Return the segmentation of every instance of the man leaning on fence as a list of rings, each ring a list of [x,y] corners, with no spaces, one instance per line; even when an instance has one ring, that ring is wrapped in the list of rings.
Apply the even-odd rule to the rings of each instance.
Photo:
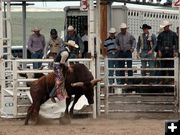
[[[150,33],[149,31],[151,28],[152,27],[146,24],[143,24],[142,27],[140,27],[143,31],[143,33],[141,33],[138,39],[137,48],[137,56],[138,58],[142,58],[141,62],[142,66],[143,69],[148,67],[149,65],[149,68],[154,68],[155,66],[155,64],[154,57],[155,59],[154,50],[156,46],[156,38],[155,34]],[[146,70],[142,70],[142,72],[141,70],[142,76],[146,76]],[[148,71],[150,72],[150,76],[154,76],[154,73],[156,73],[152,70]],[[142,83],[146,83],[143,78]],[[142,60],[144,59],[150,59],[148,60]]]
[[[115,58],[116,56],[116,51],[117,51],[115,43],[115,36],[116,30],[115,28],[111,28],[109,31],[109,36],[104,42],[104,46],[107,53],[107,57],[110,58]],[[115,60],[108,60],[108,67],[111,68],[115,68]],[[114,71],[115,70],[109,70],[109,76],[112,77],[113,77]],[[109,83],[111,86],[114,82],[114,79],[109,79]]]
[[[165,20],[160,26],[162,28],[164,28],[164,31],[159,34],[157,39],[158,53],[160,58],[172,58],[177,56],[178,46],[178,38],[176,34],[176,33],[169,29],[171,28],[168,28],[172,25],[169,21]],[[174,61],[172,60],[161,60],[161,68],[173,68],[174,66]],[[175,73],[171,70],[169,71],[161,71],[161,75],[164,76],[168,75],[169,76],[173,76],[174,74]],[[166,79],[166,81],[162,81],[159,83],[166,83],[170,81]]]
[[[120,26],[120,28],[121,32],[116,36],[116,41],[115,39],[117,50],[117,57],[119,58],[123,58],[123,59],[125,58],[132,59],[132,54],[134,50],[136,45],[136,41],[133,35],[131,35],[128,31],[127,33],[127,28],[128,28],[126,24],[124,23],[123,22]],[[116,64],[116,68],[125,68],[125,62],[127,62],[127,68],[132,68],[132,60],[118,60]],[[125,70],[123,69],[122,70],[118,70],[116,73],[116,76],[125,76]],[[119,84],[123,84],[125,83],[125,79],[117,79],[117,83]],[[128,70],[128,76],[133,76],[133,74],[132,70]],[[128,79],[128,83],[131,84],[132,82],[133,84],[132,79]]]

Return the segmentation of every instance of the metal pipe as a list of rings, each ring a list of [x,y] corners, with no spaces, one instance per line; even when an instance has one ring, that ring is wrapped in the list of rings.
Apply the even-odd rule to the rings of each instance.
[[[26,41],[26,1],[23,1],[22,4],[22,16],[23,26],[22,31],[23,29],[22,33],[23,31],[23,59],[26,59],[27,58],[27,54]]]
[[[96,78],[100,79],[100,22],[98,18],[100,18],[100,0],[97,0],[96,9],[96,15],[95,13],[96,17],[96,47],[95,45],[96,49]],[[101,106],[100,108],[101,102],[100,97],[101,87],[99,82],[97,85],[96,96],[97,94],[97,115],[100,116],[100,112]]]
[[[8,22],[4,21],[4,37],[7,37],[7,23]],[[6,5],[7,5],[4,1],[4,17],[2,18],[6,18],[7,17],[6,10]]]
[[[88,3],[89,1],[88,17],[88,39],[89,49],[91,52],[91,56],[92,60],[90,66],[92,67],[90,68],[93,75],[94,77],[95,75],[95,62],[94,49],[95,51],[94,44],[94,32],[95,34],[94,29],[94,23],[95,25],[94,21],[95,23],[94,14],[94,5],[93,0],[89,0]],[[93,112],[93,118],[95,119],[97,117],[96,114],[96,92],[94,89],[94,97]]]

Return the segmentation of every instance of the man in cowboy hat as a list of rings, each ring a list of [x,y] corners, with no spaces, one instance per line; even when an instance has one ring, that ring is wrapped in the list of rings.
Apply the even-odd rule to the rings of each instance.
[[[83,42],[81,38],[76,32],[73,26],[70,25],[69,27],[68,25],[67,34],[65,38],[65,42],[68,42],[70,40],[76,41],[74,42],[79,45],[79,48],[74,48],[71,53],[70,56],[70,58],[75,58],[82,57],[82,53],[84,52],[84,46]]]
[[[143,33],[141,33],[138,39],[137,48],[137,57],[140,58],[138,57],[144,58],[151,59],[153,60],[147,60],[149,61],[143,60],[141,60],[142,66],[142,68],[147,68],[147,63],[149,66],[149,68],[153,68],[155,67],[155,63],[153,59],[155,58],[154,51],[154,50],[156,47],[156,38],[155,34],[150,33],[149,31],[151,28],[152,27],[146,24],[143,24],[142,27],[140,27],[143,31]],[[143,71],[142,69],[141,74],[142,72],[142,76],[146,76],[146,72],[145,70]],[[150,75],[153,76],[154,74],[154,72],[152,71],[150,71]]]
[[[57,55],[56,56],[54,60],[54,71],[56,75],[56,77],[55,86],[50,94],[51,100],[54,102],[56,102],[54,98],[56,95],[58,99],[61,100],[67,97],[67,94],[65,89],[64,88],[64,77],[62,71],[62,66],[64,66],[70,55],[71,51],[75,48],[79,48],[79,46],[74,42],[76,41],[70,40],[68,42],[64,42],[64,45],[60,47],[60,48]]]
[[[114,58],[116,57],[116,53],[117,49],[116,48],[115,39],[116,29],[114,28],[110,28],[109,32],[109,36],[104,42],[104,46],[107,53],[107,57],[110,58]],[[111,68],[115,68],[115,64],[116,64],[114,60],[109,60],[108,63],[108,67]],[[109,79],[109,84],[113,84],[114,83],[114,79]],[[112,71],[109,71],[109,76],[111,76],[112,78],[114,71],[110,70]]]
[[[32,32],[35,32],[31,35],[30,36],[28,42],[28,49],[31,53],[31,58],[34,59],[42,59],[45,46],[45,39],[44,34],[43,36],[40,32],[41,29],[37,27],[36,27],[32,29]],[[36,69],[41,67],[42,63],[40,62],[34,62],[33,64],[33,68]]]
[[[136,45],[136,41],[133,35],[131,35],[128,31],[127,33],[127,28],[128,28],[126,24],[127,23],[121,23],[120,28],[121,32],[117,35],[115,40],[117,49],[118,50],[117,53],[117,57],[120,58],[132,58],[132,54],[134,50]],[[119,68],[125,68],[125,60],[121,60],[117,61],[116,67]],[[125,76],[125,70],[118,70],[116,73],[117,76]],[[127,63],[127,68],[132,68],[132,60],[128,60],[126,61]],[[117,79],[117,83],[123,83],[121,84],[125,83],[125,79]],[[132,76],[133,74],[132,70],[128,70],[128,76]],[[131,82],[129,78],[128,83],[132,83],[132,80]]]
[[[63,40],[58,36],[58,33],[56,29],[51,29],[50,34],[50,38],[48,42],[46,47],[45,48],[45,57],[49,58],[53,58],[54,59],[57,54],[59,49],[62,45],[63,44]],[[47,55],[48,50],[49,52]]]
[[[178,45],[178,38],[175,32],[174,32],[169,28],[172,24],[167,20],[166,20],[159,26],[165,30],[159,34],[157,38],[158,54],[160,58],[172,58],[176,56],[177,55]],[[174,63],[173,60],[162,60],[161,63],[161,68],[172,68],[174,67]],[[168,76],[172,76],[174,75],[173,71],[161,71],[161,75],[163,76],[168,75]]]
[[[44,58],[47,58],[54,59],[56,56],[60,47],[62,46],[63,42],[63,41],[58,35],[58,33],[56,29],[51,29],[50,34],[50,38],[45,48],[44,53]],[[52,68],[53,67],[53,63],[50,63],[49,66],[49,68]]]

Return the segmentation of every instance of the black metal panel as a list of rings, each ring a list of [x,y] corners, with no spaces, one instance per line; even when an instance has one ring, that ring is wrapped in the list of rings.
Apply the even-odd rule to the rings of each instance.
[[[74,26],[74,27],[79,35],[82,36],[84,33],[84,27],[87,26],[87,21],[88,17],[86,16],[67,16],[67,26],[71,25]]]

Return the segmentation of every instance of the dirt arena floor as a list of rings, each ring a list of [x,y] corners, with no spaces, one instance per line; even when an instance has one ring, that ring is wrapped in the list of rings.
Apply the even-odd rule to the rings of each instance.
[[[164,133],[164,120],[150,119],[141,118],[125,119],[103,118],[99,118],[95,120],[90,118],[74,119],[70,122],[72,123],[68,125],[60,125],[58,120],[50,120],[42,118],[40,120],[40,124],[38,125],[31,125],[25,126],[23,125],[24,121],[25,120],[15,119],[0,119],[0,135],[163,135]]]

